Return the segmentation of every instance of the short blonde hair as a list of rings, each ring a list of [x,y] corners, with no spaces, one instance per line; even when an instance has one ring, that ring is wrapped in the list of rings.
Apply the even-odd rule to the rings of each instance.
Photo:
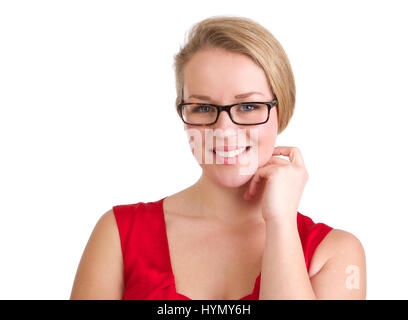
[[[184,82],[183,72],[184,66],[197,51],[214,47],[247,55],[259,66],[263,69],[267,77],[271,91],[276,97],[278,101],[277,109],[278,115],[278,134],[280,134],[286,127],[294,111],[296,90],[293,73],[287,56],[282,46],[268,30],[256,22],[250,19],[242,17],[226,16],[213,16],[193,25],[189,33],[187,42],[174,57],[174,65],[176,81],[177,98],[176,99],[176,108],[182,97]]]

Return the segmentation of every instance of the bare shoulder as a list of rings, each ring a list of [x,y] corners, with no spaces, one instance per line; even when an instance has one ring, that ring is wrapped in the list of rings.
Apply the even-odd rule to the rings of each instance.
[[[313,266],[313,274],[311,274],[311,282],[318,297],[322,299],[365,299],[366,293],[366,261],[364,248],[361,242],[356,236],[349,232],[339,229],[334,229],[329,232],[316,249],[312,260],[311,271]]]
[[[114,214],[112,209],[102,215],[97,222],[92,232],[82,255],[76,274],[72,290],[70,299],[122,299],[123,289],[123,260],[119,233]]]
[[[324,262],[331,258],[335,255],[342,253],[346,253],[348,254],[352,252],[359,254],[364,254],[364,249],[362,244],[356,236],[351,233],[344,230],[338,229],[332,229],[326,236],[319,245],[315,251],[315,255],[323,258]]]

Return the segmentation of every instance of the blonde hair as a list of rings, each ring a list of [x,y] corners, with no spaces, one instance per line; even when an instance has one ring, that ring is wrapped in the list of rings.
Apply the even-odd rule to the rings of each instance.
[[[184,66],[197,51],[214,47],[247,55],[259,66],[263,69],[267,77],[271,91],[276,97],[278,101],[277,109],[278,115],[278,134],[280,134],[286,127],[294,111],[296,90],[293,73],[287,56],[282,46],[268,30],[256,22],[250,19],[242,17],[224,16],[216,16],[207,18],[196,24],[190,29],[187,42],[174,57],[174,65],[176,81],[177,98],[176,99],[176,108],[182,97],[184,82],[183,72]]]

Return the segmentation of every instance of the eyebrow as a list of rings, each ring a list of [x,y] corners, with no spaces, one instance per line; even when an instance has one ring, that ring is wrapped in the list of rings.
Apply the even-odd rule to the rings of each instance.
[[[248,93],[244,93],[236,95],[235,98],[238,99],[246,98],[252,95],[257,94],[264,96],[262,93],[258,92],[246,92]],[[196,98],[202,100],[206,100],[208,101],[212,99],[208,96],[195,94],[193,94],[188,97],[189,98]]]

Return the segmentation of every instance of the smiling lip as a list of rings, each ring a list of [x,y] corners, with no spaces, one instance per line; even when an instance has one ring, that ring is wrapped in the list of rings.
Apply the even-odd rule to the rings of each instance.
[[[222,146],[220,147],[216,147],[210,150],[213,151],[231,151],[243,148],[245,147],[246,148],[250,146]]]
[[[247,146],[246,148],[245,146],[240,148],[235,148],[232,150],[227,151],[217,150],[219,151],[212,150],[213,155],[216,160],[216,163],[220,164],[229,165],[237,164],[241,158],[247,156],[250,151],[251,147],[252,146]],[[244,149],[241,152],[240,149]]]

